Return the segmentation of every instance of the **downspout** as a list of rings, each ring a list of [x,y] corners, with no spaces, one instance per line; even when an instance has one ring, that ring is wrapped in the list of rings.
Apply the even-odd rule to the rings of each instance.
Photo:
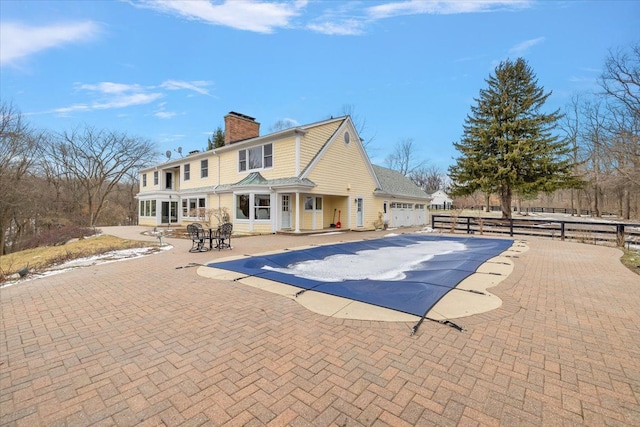
[[[296,134],[295,157],[295,173],[296,177],[300,178],[301,168],[301,138],[299,134]],[[300,202],[299,191],[296,191],[295,194],[295,233],[300,233]]]
[[[218,200],[218,209],[221,210],[221,198],[220,194],[216,191],[218,186],[220,186],[220,176],[221,178],[220,169],[220,156],[218,155],[216,150],[214,149],[213,153],[217,158],[217,178],[216,189],[214,189],[214,193],[217,194]]]

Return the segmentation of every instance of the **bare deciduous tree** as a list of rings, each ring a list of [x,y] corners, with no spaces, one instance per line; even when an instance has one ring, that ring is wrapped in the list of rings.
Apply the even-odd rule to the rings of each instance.
[[[24,210],[32,208],[32,199],[29,195],[31,187],[26,179],[32,174],[34,165],[38,158],[39,139],[43,136],[31,128],[23,121],[21,113],[12,105],[4,102],[0,104],[0,256],[6,252],[7,236],[12,245],[19,240],[20,234],[24,232],[24,227],[28,226],[27,215],[23,214]]]
[[[631,46],[629,50],[618,48],[620,49],[610,51],[605,63],[604,71],[600,80],[600,84],[605,94],[621,103],[627,111],[629,115],[636,117],[640,117],[640,43],[636,43]]]
[[[432,165],[433,166],[423,166],[416,169],[410,173],[409,178],[418,186],[428,193],[432,193],[438,190],[446,190],[447,178],[444,172],[436,166]]]
[[[385,161],[388,168],[395,170],[406,176],[410,176],[415,171],[425,166],[426,161],[422,160],[422,161],[417,160],[416,149],[413,138],[407,138],[401,140],[396,144],[392,153],[388,155]]]
[[[97,130],[91,127],[84,128],[58,134],[46,148],[47,162],[59,163],[64,180],[68,183],[77,183],[86,207],[85,224],[94,227],[104,207],[104,203],[107,197],[114,189],[132,170],[136,170],[151,162],[157,155],[152,144],[147,140],[129,136],[124,133],[105,130]]]
[[[579,155],[579,140],[581,128],[581,117],[580,113],[581,105],[581,98],[579,94],[574,94],[571,98],[571,102],[566,106],[565,111],[559,126],[564,132],[571,148],[571,156],[573,163],[573,174],[580,177],[581,173],[580,167],[581,163]],[[582,206],[582,199],[581,194],[583,190],[572,188],[570,190],[570,200],[572,212],[572,217],[575,209],[577,216],[581,216]]]

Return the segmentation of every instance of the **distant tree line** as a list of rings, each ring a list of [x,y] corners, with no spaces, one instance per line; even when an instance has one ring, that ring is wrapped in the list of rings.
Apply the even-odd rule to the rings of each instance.
[[[589,209],[599,216],[603,213],[614,213],[626,219],[640,218],[640,43],[636,43],[625,49],[621,48],[610,51],[604,65],[604,69],[599,79],[600,90],[595,93],[575,93],[566,108],[561,127],[570,145],[575,171],[583,176],[586,182],[585,188],[569,193],[571,207],[578,210]]]
[[[115,131],[97,129],[87,126],[68,131],[57,133],[36,130],[27,123],[18,109],[10,103],[0,101],[0,255],[22,249],[24,242],[42,231],[69,225],[91,227],[102,225],[130,224],[137,220],[137,204],[134,197],[138,190],[137,170],[153,163],[157,156],[154,145],[147,140]]]

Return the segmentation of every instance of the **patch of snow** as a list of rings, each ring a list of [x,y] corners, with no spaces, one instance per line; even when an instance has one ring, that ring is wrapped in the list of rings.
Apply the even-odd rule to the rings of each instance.
[[[433,233],[438,232],[429,226],[425,226],[422,230],[416,232],[421,233]]]
[[[406,277],[405,272],[414,270],[422,263],[432,258],[436,255],[462,251],[466,249],[465,245],[458,242],[440,241],[436,242],[422,242],[402,247],[387,247],[374,250],[365,250],[352,254],[342,254],[332,255],[320,260],[305,261],[290,265],[286,268],[276,268],[264,265],[263,269],[294,275],[298,277],[326,282],[339,282],[349,280],[402,280]]]

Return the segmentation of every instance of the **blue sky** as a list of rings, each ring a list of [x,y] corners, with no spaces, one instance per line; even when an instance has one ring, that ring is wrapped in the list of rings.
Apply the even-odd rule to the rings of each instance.
[[[357,123],[366,124],[361,135],[369,143],[368,150],[373,163],[381,164],[399,141],[413,138],[417,160],[446,170],[458,154],[451,144],[462,136],[464,120],[496,65],[507,58],[525,57],[544,89],[553,92],[546,105],[549,111],[565,106],[574,92],[598,90],[597,81],[610,48],[627,47],[640,39],[640,1],[312,1],[87,1],[0,0],[0,99],[17,107],[32,126],[57,132],[87,125],[119,131],[153,140],[161,153],[182,147],[183,152],[204,148],[209,137],[230,110],[257,118],[263,135],[271,132],[277,121],[306,124],[341,115],[349,108]]]

